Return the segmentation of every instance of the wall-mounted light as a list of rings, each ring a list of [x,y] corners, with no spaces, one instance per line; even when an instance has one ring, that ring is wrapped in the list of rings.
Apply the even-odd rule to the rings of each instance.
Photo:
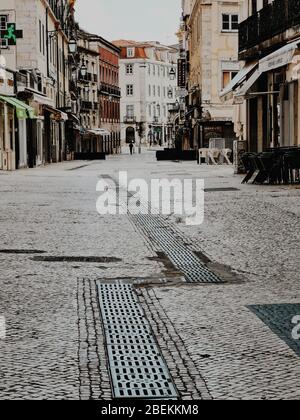
[[[87,74],[87,69],[88,71],[87,67],[83,61],[81,68],[80,67],[80,72],[82,77],[85,78]]]
[[[77,51],[77,41],[75,39],[71,39],[69,42],[69,51],[71,54],[75,54]]]

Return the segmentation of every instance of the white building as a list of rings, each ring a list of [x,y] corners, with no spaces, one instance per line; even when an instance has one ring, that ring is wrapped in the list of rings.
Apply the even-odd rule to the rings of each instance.
[[[178,49],[174,47],[170,47],[164,46],[157,42],[139,42],[121,40],[114,42],[121,50],[120,69],[120,83],[122,96],[121,101],[121,119],[122,123],[121,134],[122,143],[128,143],[134,142],[137,144],[166,144],[169,140],[169,109],[174,106],[176,99]]]

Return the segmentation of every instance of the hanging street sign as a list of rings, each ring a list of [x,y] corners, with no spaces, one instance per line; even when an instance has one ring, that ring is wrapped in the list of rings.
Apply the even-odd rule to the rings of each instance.
[[[179,59],[178,62],[178,87],[181,88],[186,88],[187,79],[186,68],[186,59]]]
[[[7,29],[0,30],[0,37],[1,41],[4,40],[8,46],[15,46],[17,42],[17,39],[23,38],[23,31],[21,30],[17,30],[16,28],[16,24],[14,23],[8,23],[7,25]],[[3,46],[4,42],[1,42],[0,45]]]

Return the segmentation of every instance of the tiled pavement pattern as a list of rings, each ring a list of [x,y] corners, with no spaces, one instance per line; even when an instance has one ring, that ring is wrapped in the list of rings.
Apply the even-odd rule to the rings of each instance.
[[[269,326],[272,331],[276,334],[300,357],[300,340],[295,338],[294,334],[298,336],[299,334],[300,328],[295,326],[299,324],[300,315],[297,316],[296,314],[300,314],[300,304],[283,304],[279,305],[261,305],[249,306],[249,309],[261,319],[265,324]]]
[[[145,288],[141,288],[137,290],[140,301],[145,311],[147,317],[150,322],[158,341],[160,348],[169,368],[179,393],[182,400],[211,400],[212,398],[202,377],[193,360],[193,357],[189,354],[184,342],[180,336],[157,298],[155,290]],[[204,359],[206,356],[201,354]]]
[[[80,399],[85,400],[110,400],[112,396],[109,374],[108,371],[102,326],[96,286],[95,281],[88,279],[78,280],[77,286],[78,288],[78,316],[79,338],[79,370],[80,392]]]
[[[6,174],[0,173],[0,225],[1,249],[32,249],[45,251],[48,256],[105,256],[121,258],[119,263],[57,263],[32,261],[32,255],[0,254],[0,316],[6,316],[7,338],[0,341],[0,398],[71,399],[110,398],[99,311],[96,302],[96,279],[145,278],[158,281],[164,274],[164,265],[154,260],[155,252],[125,217],[99,216],[95,210],[97,178],[102,174],[117,175],[116,171],[130,169],[130,177],[159,177],[168,174],[172,177],[203,177],[207,188],[224,187],[240,188],[240,191],[206,193],[205,223],[199,227],[188,227],[177,217],[168,217],[196,251],[202,251],[210,258],[212,268],[216,263],[232,267],[239,281],[222,285],[205,285],[161,284],[138,288],[139,297],[154,330],[177,386],[184,398],[245,399],[300,399],[300,363],[297,354],[247,307],[255,305],[298,304],[300,300],[299,287],[299,243],[300,191],[295,187],[280,187],[240,186],[240,177],[233,177],[231,168],[198,167],[193,163],[156,163],[152,152],[141,155],[114,157],[100,163],[93,162],[75,171],[68,170],[81,166],[81,162],[72,162],[49,167]]]

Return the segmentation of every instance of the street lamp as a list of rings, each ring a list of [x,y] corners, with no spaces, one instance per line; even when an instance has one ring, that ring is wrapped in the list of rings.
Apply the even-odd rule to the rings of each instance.
[[[83,60],[82,65],[80,69],[80,72],[82,77],[85,78],[87,74],[87,67],[84,62]]]
[[[77,51],[77,42],[73,37],[71,40],[70,38],[69,45],[69,50],[70,54],[75,54]]]

